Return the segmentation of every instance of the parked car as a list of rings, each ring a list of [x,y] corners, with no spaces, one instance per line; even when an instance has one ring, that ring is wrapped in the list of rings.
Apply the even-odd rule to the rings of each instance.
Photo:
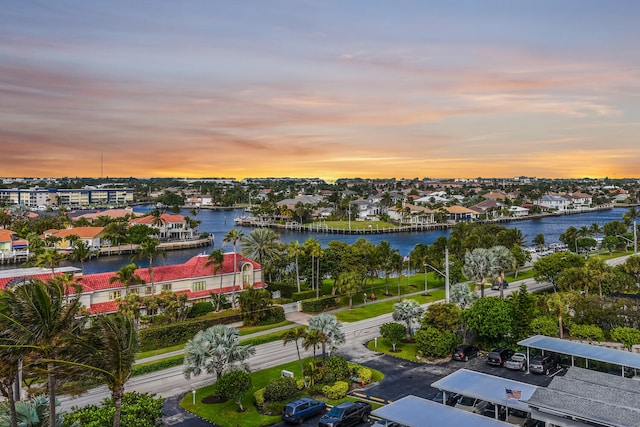
[[[478,414],[482,414],[486,408],[488,402],[480,399],[464,396],[460,396],[457,401],[455,407],[456,408],[470,412]]]
[[[390,421],[388,420],[382,419],[378,421],[371,425],[371,427],[401,427],[401,425],[395,422]]]
[[[325,412],[326,408],[326,403],[322,401],[309,398],[302,398],[287,404],[284,408],[282,418],[284,421],[292,423],[303,423],[305,419]]]
[[[531,419],[530,414],[524,411],[518,409],[512,408],[508,408],[508,418],[505,420],[510,424],[520,426],[526,426],[530,423]]]
[[[453,353],[452,358],[455,360],[463,361],[467,361],[471,358],[478,356],[478,348],[474,346],[470,345],[462,345],[457,347],[456,347]]]
[[[438,403],[443,403],[443,394],[445,398],[446,405],[451,406],[455,406],[456,403],[459,396],[458,394],[444,391],[440,389],[437,393],[431,400]]]
[[[493,282],[491,288],[493,290],[500,290],[500,286],[499,282]],[[502,285],[503,283],[503,289],[504,289],[508,288],[509,284],[508,281],[504,280],[503,279]]]
[[[518,370],[525,371],[527,368],[527,359],[525,354],[517,352],[513,354],[508,360],[504,362],[504,366],[509,369],[514,370]]]
[[[483,416],[485,416],[496,419],[496,406],[492,403],[489,402],[482,413]],[[497,419],[504,421],[506,417],[506,411],[504,406],[498,405],[498,417]]]
[[[532,357],[529,365],[529,369],[532,373],[548,375],[549,372],[557,370],[559,366],[559,360],[556,355],[551,355],[547,354],[547,355],[536,356]]]
[[[343,402],[333,407],[329,411],[321,417],[318,426],[321,427],[347,427],[356,425],[362,422],[366,422],[372,409],[371,404],[364,402]]]
[[[513,350],[506,348],[497,348],[488,353],[487,363],[491,365],[498,366],[504,366],[504,362],[510,358],[514,354]]]

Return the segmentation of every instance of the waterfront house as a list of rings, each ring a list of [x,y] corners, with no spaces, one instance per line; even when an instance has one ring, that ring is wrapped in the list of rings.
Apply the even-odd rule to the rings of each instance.
[[[563,211],[569,209],[572,204],[569,198],[563,197],[559,195],[544,195],[538,200],[534,203],[548,209],[554,209],[559,211]]]
[[[148,215],[130,220],[129,222],[129,226],[138,225],[145,225],[158,230],[158,237],[161,241],[182,240],[189,240],[194,238],[195,230],[189,227],[189,225],[183,215],[162,213],[158,219],[151,215]]]
[[[25,239],[20,239],[14,231],[6,229],[0,229],[0,252],[5,253],[12,253],[19,250],[26,250],[28,247],[28,243]]]
[[[95,227],[89,226],[87,227],[77,227],[58,230],[52,229],[44,232],[44,237],[51,236],[57,237],[61,239],[55,246],[57,249],[64,250],[73,250],[74,246],[71,240],[71,236],[77,236],[82,241],[91,249],[100,249],[102,241],[101,240],[105,234],[105,227]]]
[[[461,206],[456,205],[452,206],[443,208],[448,212],[448,220],[454,222],[473,220],[479,218],[480,214],[474,210]]]

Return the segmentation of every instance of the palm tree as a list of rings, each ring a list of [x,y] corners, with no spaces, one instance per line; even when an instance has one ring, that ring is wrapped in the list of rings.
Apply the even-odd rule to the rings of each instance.
[[[38,280],[34,280],[14,289],[6,290],[0,294],[0,311],[8,338],[14,341],[22,348],[29,349],[38,356],[39,361],[45,365],[49,403],[49,420],[56,420],[56,379],[55,368],[64,352],[66,337],[78,334],[84,329],[84,317],[80,316],[82,305],[77,297],[65,304],[65,292],[63,287],[59,282],[51,281],[47,283]]]
[[[121,252],[121,244],[126,242],[128,237],[128,228],[126,223],[122,221],[113,221],[108,224],[104,229],[105,237],[110,242],[111,246],[119,246],[119,252]]]
[[[145,282],[139,275],[135,273],[137,266],[133,263],[125,265],[115,272],[115,275],[109,278],[109,283],[111,284],[117,282],[122,283],[125,287],[125,295],[129,295],[129,286],[134,285],[144,284]]]
[[[84,375],[102,382],[109,388],[115,409],[113,421],[113,427],[120,427],[122,402],[125,384],[132,374],[135,361],[135,355],[138,350],[138,338],[134,323],[131,318],[122,314],[101,315],[96,318],[92,326],[84,333],[72,339],[70,348],[71,364],[77,368],[82,370]]]
[[[285,346],[291,342],[295,343],[302,376],[304,371],[301,358],[300,351],[300,346],[299,341],[304,340],[307,334],[305,327],[297,327],[295,328],[291,328],[285,331],[283,335],[282,334],[283,346]]]
[[[328,337],[321,330],[313,329],[308,328],[305,333],[303,340],[303,347],[305,350],[313,349],[313,359],[315,362],[316,356],[316,349],[319,344],[325,347],[328,341]]]
[[[406,325],[407,335],[407,339],[409,342],[412,338],[412,323],[419,320],[424,313],[424,310],[417,301],[409,299],[403,299],[403,300],[394,304],[394,310],[392,317],[394,321],[404,321]]]
[[[49,281],[61,285],[64,290],[65,298],[65,303],[68,303],[69,297],[71,293],[71,288],[73,288],[76,295],[79,295],[82,289],[81,285],[77,282],[82,278],[76,278],[73,272],[69,273],[64,273],[53,277],[49,279]]]
[[[342,324],[337,319],[335,315],[324,313],[315,316],[309,319],[308,326],[309,331],[317,330],[323,333],[326,337],[326,341],[322,343],[323,359],[326,354],[326,346],[329,345],[331,350],[337,348],[337,346],[345,343],[345,336],[341,329]]]
[[[264,282],[264,276],[265,264],[270,260],[275,258],[279,255],[280,243],[280,236],[271,229],[267,228],[258,228],[251,231],[247,236],[242,239],[242,251],[244,255],[250,258],[255,259],[263,266],[261,270],[262,276],[261,281]]]
[[[0,392],[8,403],[9,415],[12,427],[18,427],[18,417],[16,409],[16,394],[14,388],[20,370],[20,366],[23,358],[28,354],[30,350],[22,348],[12,339],[8,337],[3,324],[5,318],[9,313],[4,312],[0,317]],[[5,310],[9,307],[5,306],[1,308]]]
[[[506,269],[515,269],[517,265],[516,260],[511,251],[503,246],[499,245],[488,249],[491,253],[491,260],[494,269],[498,275],[498,279],[500,291],[500,297],[504,299],[504,294],[503,283]]]
[[[563,339],[563,313],[566,309],[566,301],[564,295],[558,292],[556,292],[551,294],[547,294],[545,301],[548,309],[552,313],[556,315],[558,320],[559,334],[560,338]]]
[[[55,274],[55,268],[59,266],[61,262],[65,260],[66,256],[62,253],[55,249],[48,249],[43,252],[37,255],[35,262],[35,266],[46,268],[50,268],[51,270],[52,278]]]
[[[216,249],[211,252],[207,257],[207,261],[204,266],[212,268],[212,275],[215,276],[223,267],[224,255],[220,249]],[[220,275],[220,281],[219,296],[222,297],[223,279],[224,275]],[[216,307],[216,311],[219,311],[220,307],[221,298],[217,298]]]
[[[152,238],[147,238],[141,242],[140,246],[139,251],[131,256],[132,261],[143,259],[148,259],[148,270],[153,292],[154,295],[156,292],[153,271],[153,260],[159,256],[165,257],[166,255],[165,251],[159,247],[159,243],[158,239]]]
[[[9,227],[10,226],[12,222],[12,218],[11,214],[4,209],[0,207],[0,224],[1,228],[5,229]]]
[[[362,280],[360,276],[357,272],[352,271],[350,272],[345,272],[341,273],[337,280],[337,285],[339,292],[348,296],[349,300],[349,309],[352,309],[352,299],[354,295],[358,292],[362,290]]]
[[[637,208],[633,206],[629,208],[628,212],[623,215],[624,220],[632,223],[633,228],[634,242],[634,255],[638,257],[637,246],[637,221],[639,213]]]
[[[397,277],[398,300],[400,300],[401,291],[400,286],[403,268],[404,268],[404,257],[397,251],[392,253],[389,266],[390,266],[392,272],[396,273]],[[387,286],[385,291],[385,295],[389,295],[388,286]]]
[[[484,288],[487,277],[491,277],[496,271],[496,265],[492,260],[492,255],[489,249],[481,248],[477,248],[472,251],[466,251],[464,259],[463,274],[468,278],[476,282],[476,287],[480,286],[481,293],[481,297],[484,297]]]
[[[237,245],[239,241],[241,241],[244,236],[243,232],[234,228],[225,234],[223,239],[223,243],[233,242],[233,267],[234,275],[233,279],[232,298],[232,308],[235,308],[236,302],[236,291],[237,269]]]
[[[247,370],[246,360],[256,352],[255,348],[250,345],[241,345],[239,339],[239,332],[235,328],[224,325],[217,325],[198,332],[186,345],[183,371],[187,380],[192,376],[198,376],[204,372],[216,375],[216,379],[221,377],[225,372],[232,369]]]
[[[93,257],[97,252],[86,242],[82,240],[78,237],[77,239],[73,239],[73,249],[69,255],[69,259],[73,261],[79,261],[81,264],[81,270],[84,275],[84,262],[89,259]]]
[[[303,246],[300,245],[298,240],[294,241],[289,243],[286,248],[287,252],[290,256],[295,258],[296,276],[297,289],[299,293],[301,290],[300,284],[299,267],[299,256],[305,255]]]

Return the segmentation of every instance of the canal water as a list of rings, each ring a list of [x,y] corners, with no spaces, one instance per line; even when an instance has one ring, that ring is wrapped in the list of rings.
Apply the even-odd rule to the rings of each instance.
[[[597,223],[601,226],[613,220],[622,220],[622,215],[628,211],[624,208],[615,208],[608,210],[579,214],[549,217],[539,219],[509,222],[500,224],[508,228],[519,228],[524,235],[527,246],[531,245],[532,239],[538,234],[544,234],[546,244],[559,242],[559,237],[570,225],[579,228]],[[194,217],[188,210],[183,210],[181,214],[202,221],[198,228],[199,232],[213,233],[215,239],[213,247],[189,249],[166,252],[166,257],[154,259],[154,266],[176,264],[182,263],[196,255],[220,248],[229,253],[234,249],[231,243],[223,244],[224,235],[233,228],[240,230],[246,235],[252,231],[253,227],[235,227],[234,218],[246,214],[242,209],[226,210],[202,210]],[[430,245],[440,236],[448,236],[449,230],[437,230],[432,231],[366,235],[365,238],[376,244],[383,240],[387,241],[403,255],[407,255],[417,243]],[[331,240],[339,240],[350,244],[363,237],[362,235],[341,235],[310,232],[289,231],[279,231],[281,240],[286,243],[297,240],[301,243],[312,237],[317,239],[325,248]],[[131,261],[129,255],[114,255],[112,256],[103,256],[85,263],[85,274],[114,271]],[[153,206],[137,206],[133,209],[138,212],[148,212]],[[146,263],[141,260],[136,263],[142,267],[147,267]],[[0,269],[15,268],[15,266],[3,265]]]

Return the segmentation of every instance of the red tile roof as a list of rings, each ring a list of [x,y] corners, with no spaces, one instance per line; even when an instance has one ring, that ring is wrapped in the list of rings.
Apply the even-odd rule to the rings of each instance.
[[[118,311],[118,306],[119,304],[115,301],[110,301],[106,302],[94,304],[87,308],[87,310],[90,314],[109,313],[114,313]]]
[[[160,216],[165,224],[172,223],[183,223],[185,217],[181,215],[177,214],[168,214],[164,213]],[[151,214],[143,217],[133,219],[128,222],[131,224],[153,224],[154,218]]]

